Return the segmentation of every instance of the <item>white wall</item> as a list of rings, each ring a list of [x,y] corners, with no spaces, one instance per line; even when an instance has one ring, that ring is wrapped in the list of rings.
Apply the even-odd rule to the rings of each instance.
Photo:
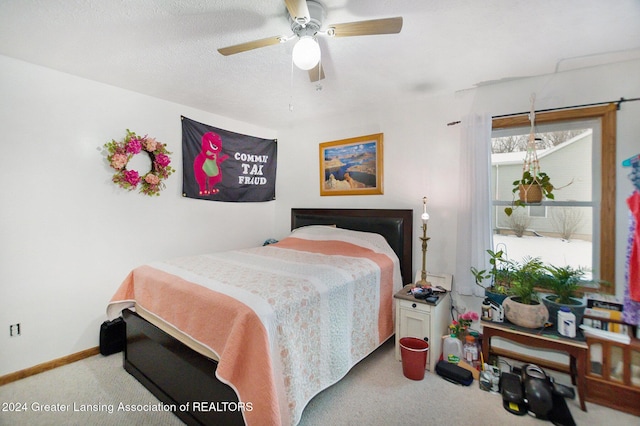
[[[193,253],[217,251],[229,248],[257,246],[272,233],[275,203],[224,203],[182,198],[181,115],[232,131],[267,138],[278,137],[275,131],[236,121],[0,56],[0,291],[0,376],[98,345],[99,324],[105,319],[106,305],[122,280],[132,268],[149,261]],[[152,198],[120,189],[110,182],[112,173],[98,148],[112,139],[121,140],[127,128],[140,134],[147,134],[168,145],[176,172],[167,180],[167,186],[160,196]],[[9,324],[21,323],[22,336],[9,338]]]
[[[409,208],[414,210],[414,272],[422,267],[418,224],[423,196],[428,196],[430,244],[426,262],[428,271],[452,273],[456,260],[457,190],[460,186],[458,164],[460,126],[447,126],[472,111],[498,115],[529,110],[529,96],[536,91],[539,109],[640,96],[640,60],[493,85],[406,103],[400,92],[395,99],[381,99],[378,107],[327,117],[276,131],[254,126],[12,60],[0,56],[0,142],[3,155],[0,160],[0,200],[0,331],[0,375],[97,345],[98,329],[108,300],[128,271],[143,262],[179,255],[260,244],[267,237],[281,238],[289,232],[291,207]],[[216,203],[181,198],[180,114],[202,122],[256,136],[278,138],[278,172],[275,202],[250,204]],[[384,196],[319,196],[318,143],[380,132],[384,133]],[[96,149],[112,138],[122,138],[126,127],[168,143],[178,170],[161,196],[153,199],[120,190],[110,183],[110,172]],[[640,103],[624,103],[618,114],[618,163],[639,151]],[[616,282],[621,294],[628,221],[624,199],[632,192],[626,169],[618,168]],[[479,311],[481,298],[455,297],[456,304]],[[8,339],[8,325],[19,321],[23,326],[22,337]],[[317,96],[331,96],[325,90]]]
[[[458,182],[459,126],[446,126],[449,122],[459,120],[470,112],[488,113],[492,116],[530,111],[530,94],[536,93],[536,109],[542,109],[640,97],[640,60],[626,62],[489,85],[411,103],[403,103],[402,93],[392,100],[381,100],[379,109],[337,114],[331,117],[319,117],[314,122],[286,129],[279,129],[279,185],[295,185],[295,191],[280,190],[278,194],[276,221],[277,233],[282,234],[289,229],[288,212],[291,207],[414,208],[414,273],[421,268],[421,251],[418,226],[422,197],[427,195],[430,217],[428,234],[431,238],[427,255],[427,269],[432,272],[453,273],[456,259],[456,233],[457,189],[466,183]],[[384,196],[319,196],[319,181],[318,143],[363,135],[384,132]],[[617,190],[616,271],[618,295],[622,297],[624,274],[624,257],[628,227],[625,199],[632,192],[632,186],[620,164],[626,158],[639,152],[640,116],[640,102],[623,103],[618,114],[617,137],[618,177]],[[481,298],[456,296],[453,301],[462,307],[480,311]],[[465,277],[454,277],[454,281],[474,279],[471,274]]]
[[[427,100],[419,104],[389,103],[384,110],[355,111],[351,113],[321,118],[305,126],[279,130],[280,155],[278,185],[296,185],[296,192],[280,190],[277,205],[277,232],[281,234],[288,230],[287,214],[292,207],[385,208],[414,209],[414,271],[421,268],[420,228],[423,196],[428,196],[427,206],[430,216],[428,235],[430,239],[427,256],[427,269],[433,272],[453,271],[455,258],[456,193],[450,189],[458,187],[458,152],[459,126],[446,126],[450,122],[459,119],[463,103],[454,96],[445,96]],[[319,143],[383,132],[384,164],[384,194],[365,196],[320,196],[319,157]]]

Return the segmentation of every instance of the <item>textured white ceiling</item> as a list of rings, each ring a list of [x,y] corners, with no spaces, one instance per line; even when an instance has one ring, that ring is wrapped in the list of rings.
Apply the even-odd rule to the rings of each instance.
[[[283,0],[0,0],[0,54],[244,121],[276,129],[317,115],[366,108],[372,105],[458,91],[495,81],[551,73],[566,69],[640,57],[640,0],[403,0],[318,0],[327,7],[326,24],[399,16],[405,18],[401,34],[320,39],[326,77],[319,85],[309,82],[307,73],[291,67],[293,41],[225,57],[215,49],[248,41],[291,33]]]

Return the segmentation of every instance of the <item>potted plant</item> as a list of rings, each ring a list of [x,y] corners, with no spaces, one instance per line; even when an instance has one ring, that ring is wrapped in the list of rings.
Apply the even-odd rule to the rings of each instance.
[[[485,289],[485,296],[501,305],[503,301],[510,293],[510,279],[512,262],[503,257],[504,253],[502,250],[495,252],[489,249],[485,251],[490,255],[491,269],[488,271],[484,269],[480,270],[474,267],[469,268],[474,276],[476,284]],[[482,284],[485,279],[491,279],[491,285],[485,288]]]
[[[528,328],[539,328],[544,326],[547,322],[549,318],[549,313],[547,307],[539,301],[538,295],[536,289],[540,282],[544,273],[543,266],[543,262],[538,258],[526,257],[522,262],[517,264],[514,268],[511,289],[512,296],[507,297],[503,303],[505,317],[511,322],[517,325]]]
[[[586,303],[577,293],[578,288],[586,284],[597,283],[601,285],[602,281],[590,280],[583,280],[585,273],[584,268],[574,268],[570,266],[557,266],[549,265],[544,267],[546,273],[542,278],[540,282],[541,287],[549,290],[553,293],[545,295],[541,298],[543,302],[547,307],[549,311],[551,321],[556,322],[558,312],[562,306],[567,306],[576,318],[576,324],[581,324],[586,307]]]
[[[541,203],[543,196],[548,199],[554,199],[553,191],[554,187],[550,180],[550,177],[544,172],[532,172],[526,169],[523,173],[521,178],[513,182],[513,187],[512,192],[514,196],[511,207],[506,207],[504,211],[509,217],[513,212],[514,208],[523,207],[528,203]],[[514,198],[517,191],[519,194],[519,199]]]

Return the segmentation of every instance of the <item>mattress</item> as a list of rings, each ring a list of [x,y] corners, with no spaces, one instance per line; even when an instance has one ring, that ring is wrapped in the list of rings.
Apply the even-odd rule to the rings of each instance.
[[[369,354],[393,334],[393,294],[402,287],[398,258],[381,235],[323,226],[310,226],[297,229],[280,242],[263,247],[179,258],[142,266],[131,272],[115,294],[107,309],[109,318],[117,317],[122,309],[134,307],[143,317],[199,352],[219,361],[216,376],[235,390],[240,402],[251,402],[252,410],[243,412],[246,424],[297,424],[306,405],[315,395],[338,381],[358,362]]]

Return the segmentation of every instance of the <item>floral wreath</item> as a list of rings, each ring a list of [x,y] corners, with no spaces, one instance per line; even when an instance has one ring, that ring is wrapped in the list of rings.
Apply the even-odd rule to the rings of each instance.
[[[171,159],[165,145],[146,135],[142,137],[127,129],[127,135],[123,141],[112,141],[103,145],[108,151],[107,159],[111,167],[117,171],[112,177],[112,181],[119,186],[130,191],[141,185],[139,192],[151,196],[157,195],[165,187],[163,180],[167,179],[175,170],[170,165]],[[128,170],[127,165],[131,158],[142,151],[146,152],[149,156],[152,166],[150,171],[141,177],[137,170]]]

